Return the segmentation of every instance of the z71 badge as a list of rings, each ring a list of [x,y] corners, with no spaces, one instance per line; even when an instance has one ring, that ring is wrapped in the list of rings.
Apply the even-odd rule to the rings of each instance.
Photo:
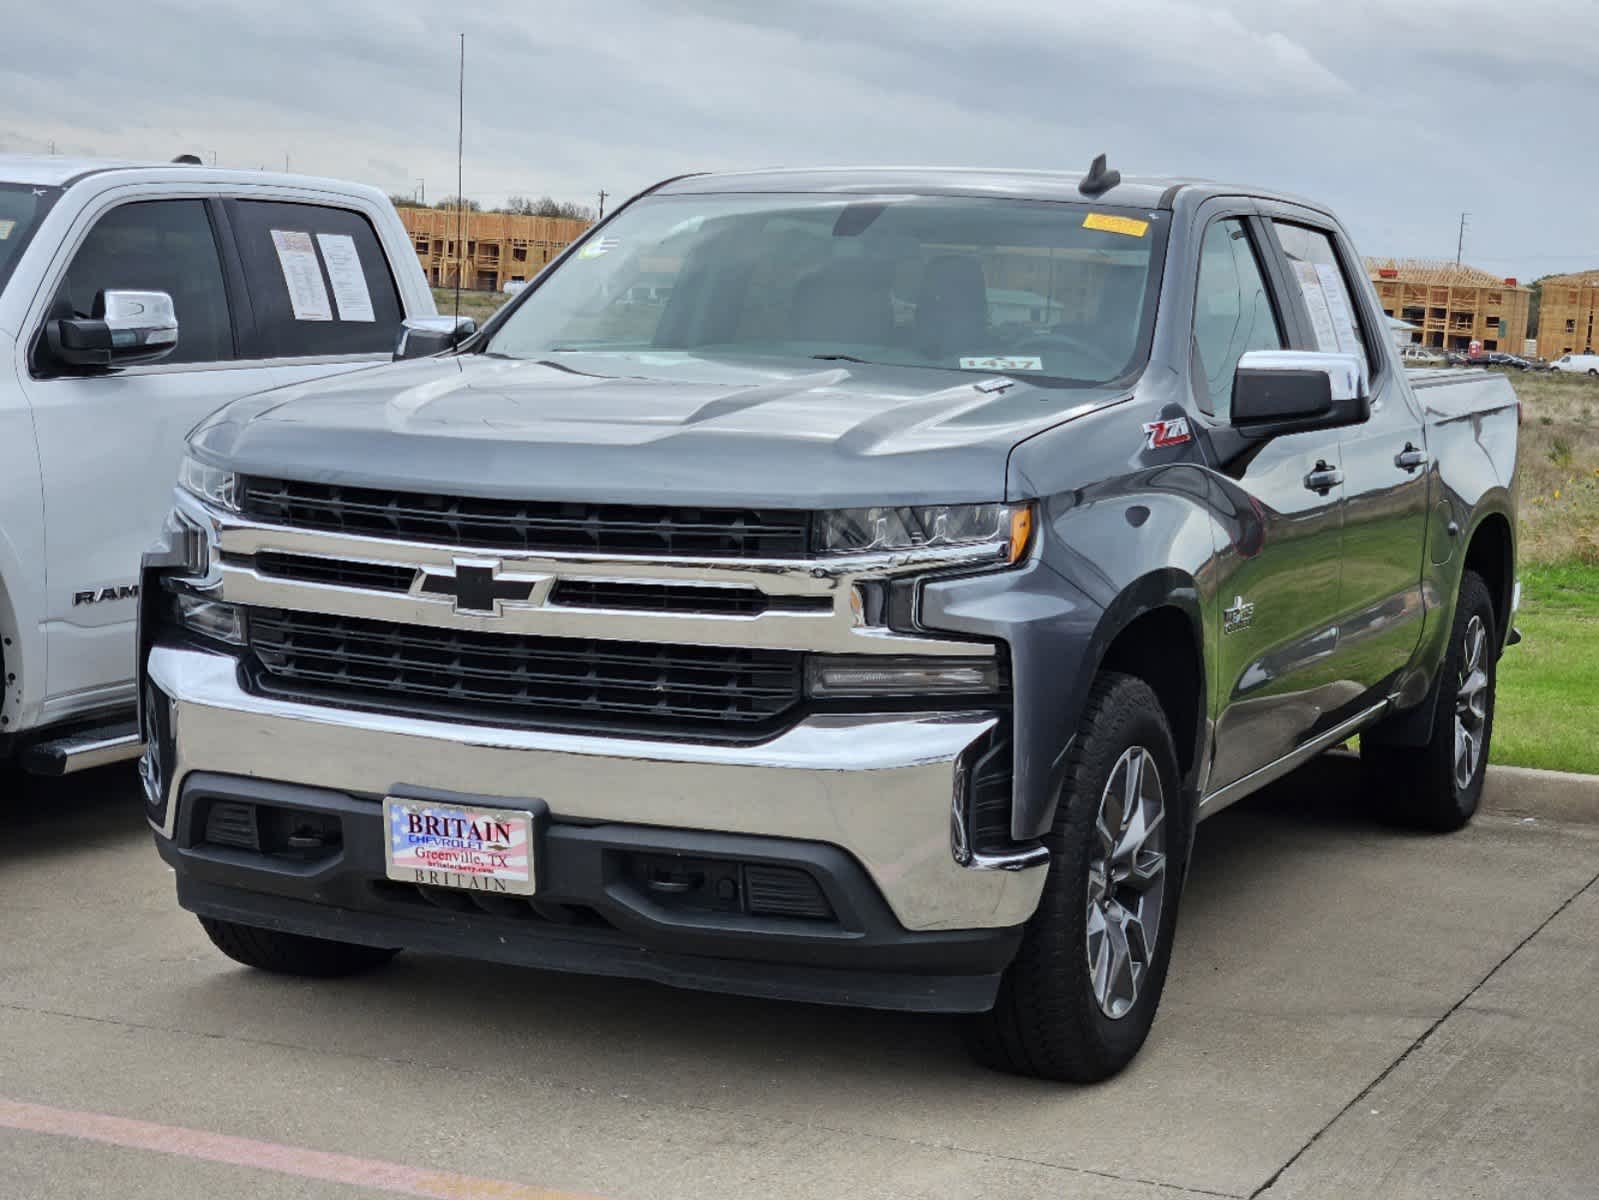
[[[1190,442],[1192,438],[1187,417],[1145,423],[1142,427],[1146,438],[1146,449],[1158,449],[1181,445]]]

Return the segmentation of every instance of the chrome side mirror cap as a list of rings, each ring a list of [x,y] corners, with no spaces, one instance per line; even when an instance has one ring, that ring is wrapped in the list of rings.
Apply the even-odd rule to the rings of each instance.
[[[90,318],[64,318],[48,321],[45,333],[50,355],[64,365],[82,367],[117,367],[157,361],[170,353],[178,345],[179,327],[171,295],[157,291],[107,290],[97,293]]]
[[[426,357],[450,351],[456,348],[477,331],[476,321],[466,317],[435,316],[431,317],[409,317],[403,321],[393,356],[395,361]]]
[[[1370,416],[1370,379],[1365,359],[1355,354],[1302,351],[1250,351],[1241,356],[1233,383],[1231,421],[1240,431],[1259,438],[1313,429],[1336,428],[1365,422]]]

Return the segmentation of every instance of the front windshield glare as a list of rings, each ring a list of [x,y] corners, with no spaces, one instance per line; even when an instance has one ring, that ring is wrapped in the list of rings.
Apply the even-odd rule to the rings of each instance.
[[[15,266],[38,224],[53,204],[59,193],[58,188],[0,182],[0,292],[4,288]]]
[[[1165,231],[1162,214],[1060,203],[912,196],[865,198],[803,195],[691,195],[648,198],[630,207],[571,254],[508,318],[485,348],[488,353],[540,360],[586,354],[649,356],[652,363],[693,358],[848,361],[1005,374],[1075,384],[1103,384],[1136,372],[1145,358]]]

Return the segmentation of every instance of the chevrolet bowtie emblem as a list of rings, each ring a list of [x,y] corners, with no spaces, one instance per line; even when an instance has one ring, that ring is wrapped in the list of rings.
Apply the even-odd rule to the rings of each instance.
[[[456,613],[502,616],[505,604],[533,607],[543,603],[553,581],[553,575],[506,571],[498,560],[455,559],[449,571],[439,568],[421,568],[410,589],[413,595],[453,598]]]

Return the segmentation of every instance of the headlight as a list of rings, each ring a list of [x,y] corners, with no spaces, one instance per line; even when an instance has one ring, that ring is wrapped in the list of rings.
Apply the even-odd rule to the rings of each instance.
[[[238,605],[212,600],[186,592],[176,592],[173,597],[173,611],[176,621],[182,628],[211,640],[241,646],[247,644],[244,612]]]
[[[1017,563],[1026,552],[1031,540],[1034,518],[1033,502],[959,505],[861,508],[819,513],[815,530],[815,551],[826,554],[890,552],[959,547],[991,548],[997,562]]]
[[[806,662],[806,691],[813,698],[824,699],[846,697],[955,695],[990,694],[1000,689],[1000,671],[997,661],[941,658],[901,659],[858,656],[812,657]]]
[[[237,511],[237,477],[233,472],[213,467],[187,455],[182,460],[179,477],[179,486],[214,506],[230,511]]]

